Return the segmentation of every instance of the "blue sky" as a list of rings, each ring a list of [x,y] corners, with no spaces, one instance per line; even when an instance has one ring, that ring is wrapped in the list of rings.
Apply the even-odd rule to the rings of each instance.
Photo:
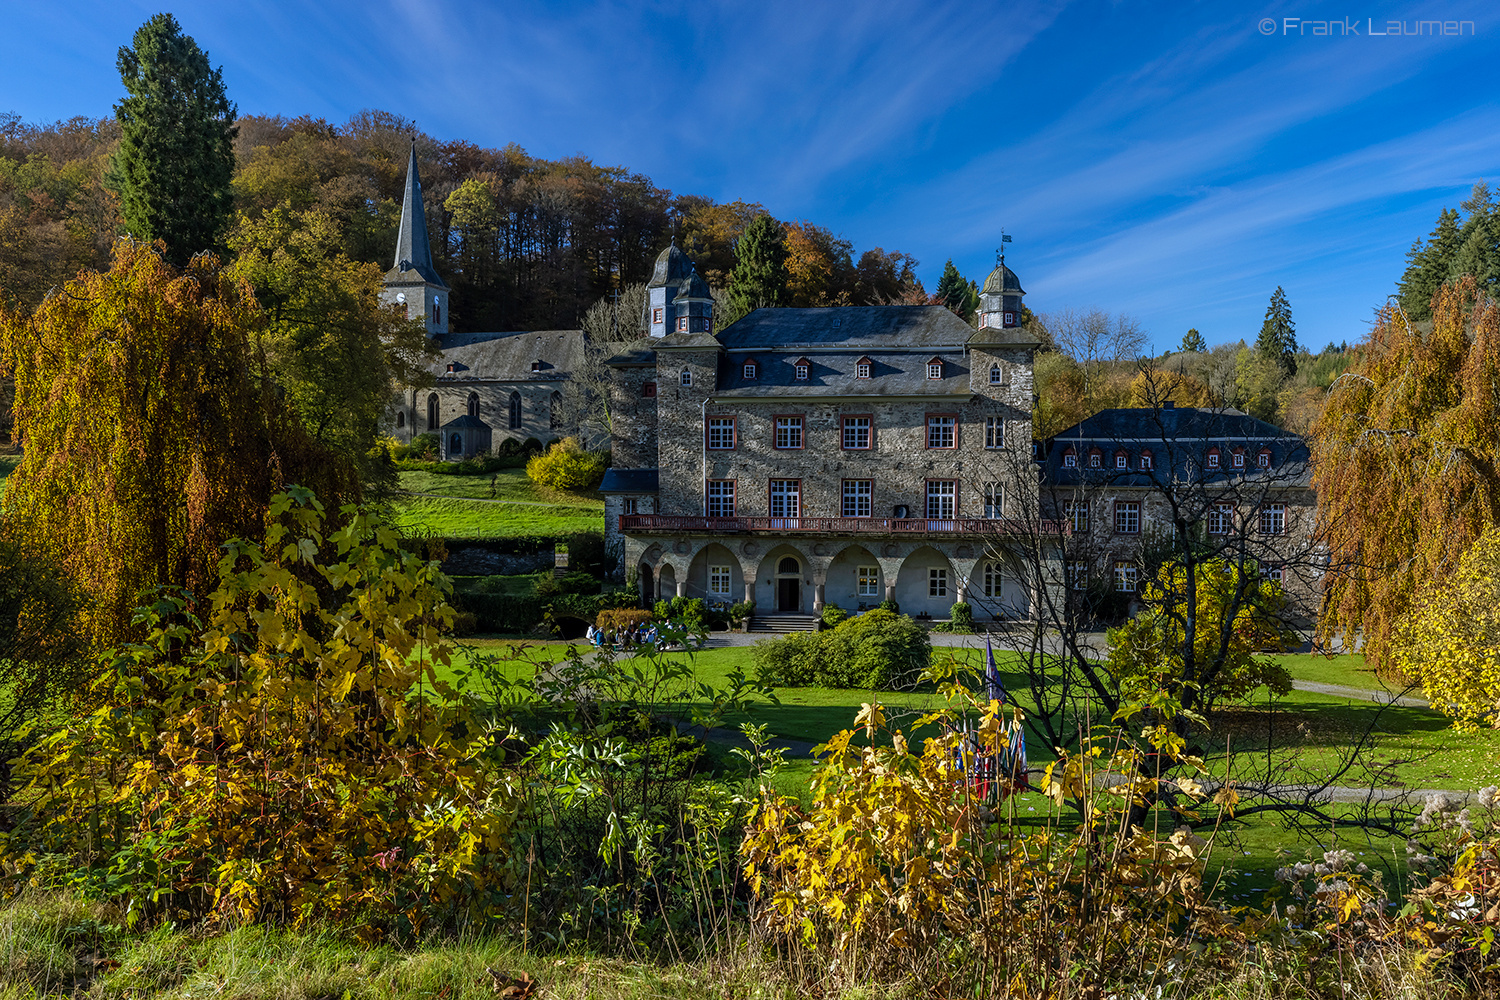
[[[1162,350],[1195,325],[1211,343],[1256,336],[1271,290],[1284,285],[1305,345],[1359,339],[1401,272],[1407,247],[1481,178],[1500,180],[1500,8],[1480,2],[1203,4],[1003,3],[651,2],[552,3],[389,0],[223,0],[166,5],[210,55],[243,113],[310,114],[340,121],[364,107],[406,114],[433,136],[626,165],[674,192],[759,201],[779,217],[825,224],[862,249],[877,245],[914,254],[930,290],[949,256],[967,276],[983,280],[1003,228],[1015,237],[1008,258],[1038,311],[1097,307],[1136,316]],[[108,113],[121,94],[114,53],[162,3],[55,1],[9,9],[7,59],[0,63],[0,106],[33,121]],[[1460,37],[1391,35],[1387,21],[1473,21]],[[1358,26],[1358,36],[1313,34],[1324,18]]]

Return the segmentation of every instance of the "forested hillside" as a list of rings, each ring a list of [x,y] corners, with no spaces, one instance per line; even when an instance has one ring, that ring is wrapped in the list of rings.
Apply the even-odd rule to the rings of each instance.
[[[601,296],[647,279],[656,256],[675,236],[713,286],[723,287],[734,267],[734,241],[764,207],[743,201],[724,204],[693,194],[676,195],[624,167],[600,165],[582,156],[553,161],[531,156],[517,144],[491,150],[463,140],[441,141],[418,131],[414,122],[384,112],[364,111],[342,125],[308,118],[239,117],[234,188],[240,227],[279,209],[296,229],[336,232],[340,250],[355,261],[391,266],[408,145],[416,137],[437,267],[453,289],[453,326],[458,331],[574,327]],[[82,268],[107,269],[110,243],[122,232],[119,201],[104,180],[121,131],[113,117],[34,125],[0,114],[0,287],[7,297],[32,306],[52,287]],[[924,297],[912,257],[876,247],[856,256],[851,243],[806,220],[785,223],[788,305],[870,304]]]

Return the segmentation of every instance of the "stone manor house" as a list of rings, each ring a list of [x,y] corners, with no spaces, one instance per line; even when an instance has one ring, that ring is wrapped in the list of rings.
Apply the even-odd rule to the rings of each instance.
[[[636,578],[644,602],[683,594],[723,605],[753,600],[758,614],[813,615],[832,603],[852,612],[894,599],[906,613],[945,619],[955,601],[969,601],[978,619],[1032,617],[1038,596],[1015,568],[1029,564],[1058,589],[1104,580],[1116,591],[1135,592],[1145,552],[1167,519],[1158,501],[1188,474],[1206,530],[1254,540],[1268,573],[1282,572],[1272,550],[1310,524],[1312,503],[1301,439],[1234,411],[1106,411],[1038,446],[1032,440],[1034,340],[1021,322],[1022,286],[1002,260],[983,284],[977,329],[941,306],[759,308],[724,328],[716,327],[711,290],[676,244],[661,253],[648,286],[642,337],[608,360],[613,462],[603,481],[606,542]],[[507,438],[545,441],[574,431],[565,404],[568,376],[582,365],[588,345],[580,330],[453,335],[448,331],[447,288],[433,268],[413,148],[395,264],[386,277],[385,299],[423,318],[441,350],[433,389],[405,390],[388,411],[388,429],[400,440],[437,432],[445,460],[489,452]]]

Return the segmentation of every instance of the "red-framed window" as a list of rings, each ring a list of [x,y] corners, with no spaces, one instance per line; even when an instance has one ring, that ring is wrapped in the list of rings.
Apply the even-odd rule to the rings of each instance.
[[[1069,447],[1064,451],[1062,464],[1064,468],[1077,468],[1077,455],[1073,448]]]
[[[959,480],[926,480],[926,519],[931,520],[946,520],[956,518],[958,514]]]
[[[1003,417],[997,416],[986,417],[985,428],[985,449],[1003,449],[1005,445],[1005,422]]]
[[[803,415],[778,415],[773,418],[773,447],[778,450],[797,450],[804,448],[805,436],[805,419]]]
[[[1262,448],[1257,455],[1257,467],[1263,469],[1269,469],[1271,465],[1272,451],[1268,448]]]
[[[1139,458],[1139,469],[1142,471],[1151,471],[1153,468],[1153,454],[1148,450],[1142,452]]]
[[[802,506],[800,500],[801,479],[771,479],[768,484],[768,504],[769,516],[775,518],[801,518]]]
[[[870,358],[866,357],[861,357],[856,362],[856,379],[867,379],[871,378],[872,368],[872,362]]]
[[[736,516],[736,481],[732,479],[706,480],[706,516],[713,518],[730,518]]]
[[[803,381],[808,380],[810,376],[811,361],[805,357],[800,357],[794,363],[794,376],[796,380]]]
[[[654,381],[647,381],[642,384],[641,391],[641,397],[646,398],[653,398],[657,396],[657,383]]]
[[[841,516],[846,517],[868,518],[872,515],[873,479],[844,479],[842,483],[841,496]]]
[[[873,415],[865,414],[846,415],[841,418],[841,448],[845,450],[870,450],[873,446]]]
[[[933,357],[926,362],[927,379],[932,380],[941,380],[944,376],[944,367],[943,360],[938,357]]]
[[[1281,535],[1286,533],[1286,504],[1277,502],[1264,504],[1259,509],[1259,528],[1261,534],[1270,535]]]
[[[927,449],[951,449],[957,447],[958,433],[958,419],[956,414],[927,414]]]
[[[1232,467],[1235,469],[1243,469],[1245,466],[1245,453],[1243,449],[1237,448],[1232,451]]]
[[[1127,470],[1129,466],[1129,458],[1128,453],[1123,450],[1120,450],[1115,453],[1114,460],[1114,466],[1116,470]]]
[[[1221,459],[1221,455],[1220,451],[1216,446],[1208,450],[1206,457],[1206,467],[1211,470],[1216,470],[1220,468]]]
[[[1102,451],[1096,448],[1090,451],[1089,456],[1089,468],[1097,469],[1102,467]]]
[[[737,418],[732,416],[707,416],[705,430],[706,438],[706,446],[708,450],[735,450],[737,430],[736,424]]]

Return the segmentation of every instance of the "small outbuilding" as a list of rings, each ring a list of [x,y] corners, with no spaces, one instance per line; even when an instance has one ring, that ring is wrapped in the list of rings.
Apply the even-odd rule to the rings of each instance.
[[[444,461],[454,462],[488,453],[492,446],[492,428],[477,416],[465,414],[451,420],[441,426],[441,456]]]

